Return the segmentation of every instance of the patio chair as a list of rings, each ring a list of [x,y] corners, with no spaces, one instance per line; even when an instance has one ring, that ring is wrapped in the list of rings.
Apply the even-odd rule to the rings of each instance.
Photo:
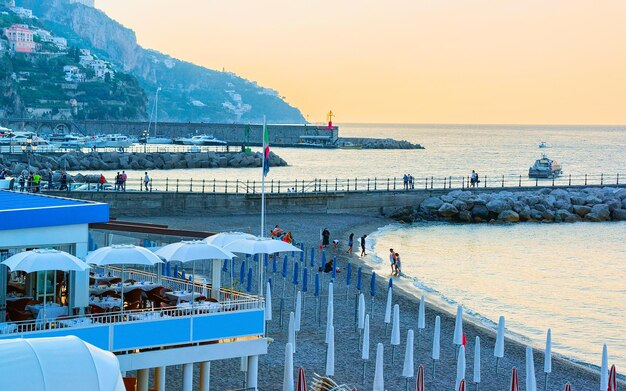
[[[139,301],[134,301],[136,302],[131,302],[125,305],[125,310],[129,310],[127,311],[142,309],[142,303]]]
[[[208,299],[205,296],[201,295],[199,296],[195,298],[194,297],[194,301],[198,302],[202,301],[206,301]]]
[[[90,304],[90,309],[92,314],[103,314],[107,312],[108,311],[104,308],[94,304]]]
[[[121,298],[120,294],[119,294],[113,290],[108,290],[98,295],[101,297],[106,297]]]
[[[7,304],[7,309],[10,308],[21,311],[24,311],[26,306],[32,303],[34,299],[28,298],[21,298],[23,299],[18,299],[14,301],[7,301],[6,306]]]
[[[139,288],[136,288],[124,294],[124,300],[125,302],[130,304],[131,303],[137,302],[139,303],[141,307],[139,308],[145,308],[146,306],[146,302],[148,299],[146,292]]]
[[[23,321],[30,320],[34,319],[33,314],[29,311],[24,310],[20,310],[8,307],[7,310],[8,315],[10,320],[15,322],[19,321]]]
[[[110,280],[109,281],[107,284],[109,286],[123,282],[121,278],[114,278]]]
[[[137,281],[133,279],[128,279],[123,282],[126,283],[135,284]]]

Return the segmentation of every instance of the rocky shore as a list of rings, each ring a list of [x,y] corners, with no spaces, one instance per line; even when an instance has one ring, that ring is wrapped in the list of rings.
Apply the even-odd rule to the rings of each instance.
[[[536,191],[514,192],[505,191],[488,193],[477,193],[470,191],[456,190],[440,196],[427,198],[415,208],[406,208],[395,213],[392,217],[405,222],[420,220],[433,221],[454,221],[467,223],[494,222],[573,222],[586,221],[593,222],[626,220],[626,189],[622,188],[604,187],[605,188],[563,189],[554,189],[544,188]]]
[[[389,138],[379,139],[381,138],[339,138],[337,143],[340,147],[357,146],[366,149],[426,149],[419,144],[414,144],[405,140],[397,140]]]
[[[215,168],[232,167],[236,168],[249,167],[260,167],[262,163],[262,156],[260,152],[247,153],[243,152],[166,152],[144,153],[106,152],[69,152],[64,154],[33,154],[30,159],[31,171],[38,170],[89,170],[137,170],[203,168]],[[0,156],[0,169],[6,169],[11,175],[16,176],[28,168],[28,156],[24,154],[5,154]],[[286,166],[287,162],[274,153],[270,153],[270,166]]]

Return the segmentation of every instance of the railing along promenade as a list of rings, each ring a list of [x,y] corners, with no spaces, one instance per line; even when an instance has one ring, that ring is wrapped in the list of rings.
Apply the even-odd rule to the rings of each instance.
[[[472,187],[469,176],[455,176],[439,177],[431,176],[415,178],[412,183],[405,183],[402,177],[384,178],[348,178],[287,180],[275,179],[265,179],[265,194],[285,194],[365,192],[387,192],[405,190],[453,190],[458,189],[467,190],[488,188],[492,189],[503,188],[560,187],[602,186],[623,185],[624,174],[601,174],[566,175],[542,179],[512,174],[504,175],[482,176],[479,183]],[[146,187],[142,179],[128,178],[123,186],[108,181],[103,191],[185,192],[192,193],[234,194],[261,194],[261,180],[233,180],[189,178],[185,179],[175,178],[151,179]],[[100,185],[91,183],[78,190],[89,191],[100,191]]]

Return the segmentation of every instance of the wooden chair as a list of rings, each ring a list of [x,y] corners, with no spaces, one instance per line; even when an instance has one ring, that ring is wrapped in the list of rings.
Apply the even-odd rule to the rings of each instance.
[[[124,377],[123,380],[126,391],[136,391],[137,387],[137,379],[135,378]]]
[[[133,284],[137,282],[136,280],[132,279],[128,279],[124,281],[124,283],[128,283]]]
[[[197,297],[193,300],[197,302],[201,301],[205,301],[208,299],[205,296],[201,295]]]
[[[129,304],[132,303],[136,302],[140,303],[141,307],[141,308],[145,308],[145,305],[148,298],[146,292],[139,288],[136,288],[124,294],[124,301]]]
[[[9,317],[11,321],[17,322],[18,321],[23,321],[30,320],[34,319],[33,314],[29,311],[13,309],[14,308],[7,308],[7,312]]]
[[[123,282],[121,278],[114,278],[110,280],[109,281],[107,284],[109,286]]]
[[[113,290],[109,290],[104,292],[100,295],[100,297],[104,297],[121,298],[120,294],[119,294]]]
[[[94,314],[103,314],[107,312],[108,311],[104,308],[94,304],[90,304],[91,313]]]
[[[10,308],[21,311],[24,311],[26,306],[32,303],[34,301],[30,298],[21,298],[23,299],[18,299],[14,301],[7,301],[7,308]]]

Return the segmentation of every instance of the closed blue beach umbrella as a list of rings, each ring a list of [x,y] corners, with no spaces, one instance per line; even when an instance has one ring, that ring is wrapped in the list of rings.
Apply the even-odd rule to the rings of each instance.
[[[337,258],[335,257],[333,257],[333,258],[332,277],[334,281],[336,278],[337,260]]]
[[[390,277],[389,279],[388,288],[393,288],[393,279]]]
[[[166,264],[166,274],[169,278],[170,277],[172,276],[171,267],[171,263],[168,261]]]
[[[370,293],[373,298],[376,294],[376,273],[374,272],[372,272],[371,283]]]
[[[352,267],[351,263],[349,263],[347,264],[346,277],[346,285],[349,287],[351,285],[351,281],[352,277],[351,278],[352,271]]]
[[[186,280],[186,273],[183,267],[182,272],[182,277],[180,277],[184,280]]]
[[[323,271],[324,269],[324,267],[327,261],[326,259],[326,255],[325,251],[322,251],[321,256],[321,266]]]
[[[299,283],[299,263],[295,262],[297,263],[294,263],[293,275],[293,279],[292,283],[295,285],[298,285]]]
[[[314,295],[315,297],[319,297],[320,293],[320,280],[319,273],[316,273],[315,276],[315,286]]]
[[[173,274],[174,278],[179,278],[178,268],[178,264],[176,263],[174,266],[174,272]]]
[[[272,266],[272,273],[276,273],[277,271],[277,258],[279,258],[275,256],[273,259]]]
[[[300,253],[300,260],[302,263],[305,259],[304,244],[302,243],[300,243],[299,246],[302,251]],[[294,256],[293,252],[292,255],[293,256]]]
[[[253,281],[252,275],[253,271],[252,268],[249,268],[248,271],[248,278],[246,288],[246,290],[249,294],[252,290],[252,279]]]
[[[245,262],[242,262],[240,270],[240,283],[243,284],[245,280]]]
[[[310,266],[313,267],[314,267],[315,251],[315,247],[311,247]]]
[[[287,256],[285,256],[283,261],[282,270],[282,274],[283,278],[286,278],[287,276],[288,264],[288,260]]]
[[[302,284],[301,292],[307,292],[308,290],[308,270],[305,266],[303,269]]]
[[[357,290],[360,292],[362,289],[362,267],[359,267],[357,273]]]
[[[229,260],[225,259],[223,264],[222,271],[226,273],[227,271],[228,273],[228,261]]]
[[[254,254],[253,256],[253,260],[254,262],[258,262],[259,258],[259,255],[258,254]]]
[[[264,261],[263,266],[266,270],[268,268],[269,260],[269,254],[264,254]]]
[[[161,275],[164,276],[166,275],[166,262],[162,262],[164,263],[161,263]]]
[[[188,278],[189,282],[193,282],[193,275],[190,275]]]

